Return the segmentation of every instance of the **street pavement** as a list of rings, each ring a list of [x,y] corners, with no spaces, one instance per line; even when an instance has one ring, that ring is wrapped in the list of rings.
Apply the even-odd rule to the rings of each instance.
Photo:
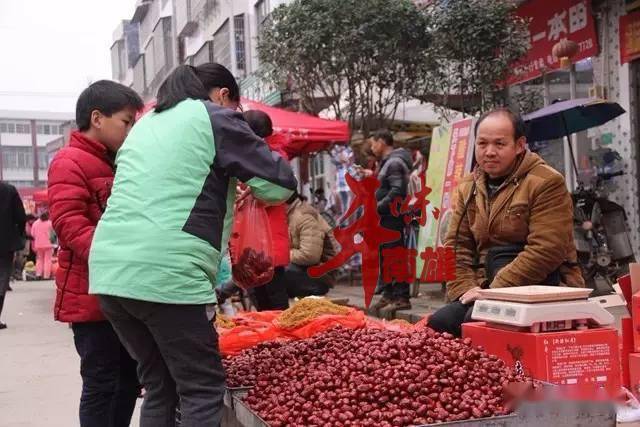
[[[55,295],[55,285],[52,281],[12,282],[13,291],[7,293],[1,320],[9,326],[6,330],[0,330],[0,427],[72,427],[79,426],[78,415],[78,405],[81,387],[81,379],[79,373],[79,358],[74,347],[72,331],[67,325],[53,320],[52,308]],[[132,421],[132,425],[138,425],[138,407]]]

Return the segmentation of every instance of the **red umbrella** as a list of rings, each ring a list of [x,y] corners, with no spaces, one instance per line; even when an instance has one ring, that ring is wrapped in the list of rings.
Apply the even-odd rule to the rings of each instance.
[[[290,158],[307,153],[316,152],[326,148],[333,143],[347,143],[350,139],[350,132],[348,123],[342,121],[322,119],[308,114],[289,111],[279,108],[269,106],[259,102],[242,98],[241,103],[244,111],[253,110],[259,110],[268,114],[273,122],[274,132],[284,137],[285,142],[282,147]],[[139,118],[155,106],[155,99],[146,105],[136,118]]]

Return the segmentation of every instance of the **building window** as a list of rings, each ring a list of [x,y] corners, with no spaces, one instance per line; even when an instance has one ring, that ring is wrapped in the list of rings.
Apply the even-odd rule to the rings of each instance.
[[[227,19],[220,27],[213,36],[214,56],[214,61],[219,63],[229,69],[231,69],[231,54],[230,43],[229,20]]]
[[[21,134],[29,134],[30,132],[30,125],[28,124],[16,123],[15,125],[16,133]]]
[[[38,165],[39,169],[43,170],[48,168],[49,164],[48,152],[43,148],[39,148],[38,153]]]
[[[7,123],[3,123],[5,122],[1,123],[0,124],[0,133],[6,133],[8,132],[8,128]]]
[[[40,124],[36,126],[37,132],[37,134],[43,134],[44,130],[43,132],[43,125],[40,125]]]
[[[51,133],[51,126],[49,125],[43,125],[43,133],[46,135],[50,135]]]
[[[246,69],[246,58],[245,35],[245,23],[244,14],[234,16],[234,27],[235,43],[236,65],[237,70],[244,72]]]
[[[258,0],[255,5],[255,12],[257,23],[257,33],[259,38],[268,17],[268,7],[267,0]]]
[[[15,125],[14,123],[7,123],[7,132],[10,133],[14,133],[16,132]]]
[[[33,168],[33,156],[32,147],[21,147],[3,146],[2,151],[2,164],[4,169],[29,169]]]

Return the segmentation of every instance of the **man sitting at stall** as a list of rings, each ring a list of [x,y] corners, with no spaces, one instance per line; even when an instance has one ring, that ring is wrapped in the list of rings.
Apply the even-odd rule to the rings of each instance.
[[[457,188],[453,203],[454,210],[445,240],[445,246],[454,247],[456,252],[456,279],[447,283],[447,299],[451,302],[430,316],[429,326],[438,331],[460,336],[462,323],[470,320],[473,303],[479,296],[479,289],[532,285],[561,285],[575,287],[585,287],[579,267],[576,263],[576,250],[573,237],[573,209],[571,196],[567,190],[563,176],[545,163],[539,156],[526,148],[525,126],[520,116],[506,109],[499,109],[484,114],[476,124],[475,157],[478,163],[474,171],[463,179]]]

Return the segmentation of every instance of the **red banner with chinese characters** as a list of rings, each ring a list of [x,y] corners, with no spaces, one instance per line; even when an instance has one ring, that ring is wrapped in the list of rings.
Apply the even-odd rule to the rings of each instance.
[[[627,63],[636,59],[640,58],[640,11],[620,16],[620,60],[621,64]]]
[[[552,47],[564,37],[579,44],[579,52],[571,59],[575,62],[598,54],[598,40],[590,0],[530,0],[518,8],[517,13],[521,17],[530,19],[529,30],[531,47],[526,56],[515,64],[513,74],[507,81],[509,85],[526,81],[542,75],[543,69],[547,71],[559,68],[559,60],[552,55]]]
[[[442,199],[440,207],[440,219],[438,234],[438,244],[443,246],[444,240],[444,236],[448,227],[453,209],[452,202],[453,192],[457,184],[465,174],[470,171],[473,150],[472,131],[474,119],[466,119],[456,122],[452,125],[450,146],[442,193]]]

